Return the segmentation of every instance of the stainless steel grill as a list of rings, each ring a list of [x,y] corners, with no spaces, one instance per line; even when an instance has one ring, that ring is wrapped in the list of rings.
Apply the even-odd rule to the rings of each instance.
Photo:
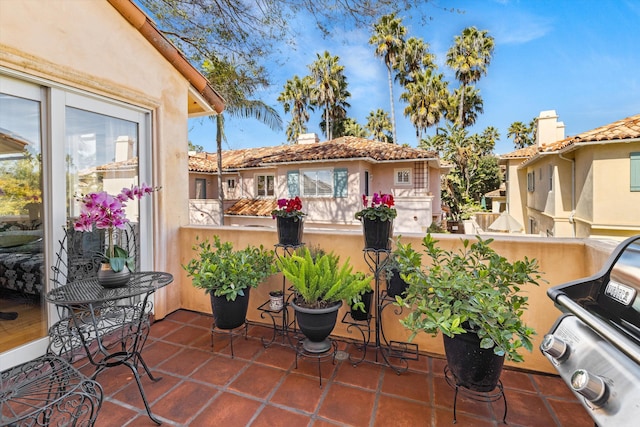
[[[597,425],[604,427],[612,426],[619,427],[640,425],[640,235],[626,240],[617,247],[601,271],[594,276],[552,288],[548,291],[548,295],[564,313],[555,323],[543,340],[540,348],[573,392],[580,398],[582,403]]]

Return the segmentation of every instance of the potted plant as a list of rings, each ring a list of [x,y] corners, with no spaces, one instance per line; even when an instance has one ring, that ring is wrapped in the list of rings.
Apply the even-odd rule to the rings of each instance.
[[[541,278],[536,260],[526,258],[511,263],[490,247],[492,240],[476,237],[477,241],[462,240],[463,248],[457,251],[447,251],[437,246],[438,241],[428,234],[424,237],[422,245],[429,261],[428,266],[423,266],[422,254],[414,250],[410,244],[404,245],[398,242],[395,253],[404,278],[409,284],[405,297],[396,297],[398,302],[411,310],[410,314],[402,320],[403,325],[413,332],[412,338],[420,331],[435,334],[442,331],[448,366],[458,384],[476,391],[484,392],[493,390],[497,384],[505,358],[516,362],[524,359],[517,351],[523,347],[528,350],[532,350],[531,336],[536,333],[521,320],[529,299],[521,293],[521,286],[528,284],[537,285]]]
[[[394,298],[397,296],[402,296],[405,292],[408,286],[408,284],[402,277],[400,273],[400,267],[395,252],[389,255],[389,257],[384,265],[384,269],[387,287],[387,296]]]
[[[313,256],[307,247],[295,252],[290,256],[278,258],[277,263],[278,267],[285,277],[291,284],[295,292],[295,296],[291,303],[296,315],[297,324],[306,338],[303,342],[303,347],[306,351],[314,353],[323,353],[330,348],[331,344],[327,338],[331,333],[336,323],[338,311],[342,304],[342,300],[349,300],[359,295],[370,286],[371,277],[359,272],[353,273],[353,269],[348,259],[341,267],[339,263],[339,257],[332,252],[327,254],[323,253]]]
[[[284,305],[284,295],[283,291],[279,290],[269,291],[270,304],[269,305],[270,310],[275,311],[279,311],[283,309]]]
[[[302,210],[302,203],[300,198],[297,196],[290,199],[278,199],[277,204],[278,208],[271,212],[273,218],[277,220],[277,227],[279,244],[286,246],[297,246],[301,244],[302,240],[304,216],[306,215]]]
[[[81,212],[79,216],[74,222],[74,230],[82,232],[90,232],[94,229],[105,229],[107,238],[106,252],[102,254],[103,262],[98,272],[98,281],[105,287],[116,287],[125,285],[129,280],[130,274],[135,268],[135,258],[129,255],[127,249],[114,244],[114,234],[117,229],[124,230],[129,221],[126,217],[126,203],[130,200],[138,200],[144,196],[150,194],[158,189],[143,184],[139,187],[123,188],[119,194],[115,196],[111,195],[104,191],[90,193],[80,198]]]
[[[371,307],[373,299],[374,292],[370,285],[364,289],[358,294],[348,300],[351,311],[351,316],[353,320],[360,321],[364,321],[368,320]]]
[[[213,246],[208,238],[192,247],[193,251],[197,251],[197,256],[191,259],[188,264],[183,266],[192,280],[193,286],[205,290],[205,294],[210,294],[213,315],[216,327],[227,330],[236,328],[245,323],[249,299],[250,289],[256,287],[275,271],[274,264],[274,254],[272,250],[266,250],[263,246],[257,247],[249,245],[245,248],[235,251],[231,242],[222,242],[218,236],[213,237]]]
[[[397,215],[397,211],[393,207],[395,203],[392,194],[383,194],[374,193],[370,204],[367,196],[362,194],[362,200],[364,208],[355,214],[356,219],[362,221],[366,249],[383,250],[389,250],[390,246],[393,228],[393,220]]]

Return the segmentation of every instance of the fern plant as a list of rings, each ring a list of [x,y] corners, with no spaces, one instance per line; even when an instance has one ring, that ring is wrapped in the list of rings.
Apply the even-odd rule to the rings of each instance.
[[[332,252],[327,254],[319,254],[313,257],[309,249],[305,248],[286,257],[282,257],[277,260],[277,265],[279,269],[291,284],[297,294],[296,304],[309,308],[325,308],[339,301],[356,299],[367,290],[371,289],[370,284],[372,277],[359,272],[354,273],[349,259],[340,267],[339,262],[339,257]]]

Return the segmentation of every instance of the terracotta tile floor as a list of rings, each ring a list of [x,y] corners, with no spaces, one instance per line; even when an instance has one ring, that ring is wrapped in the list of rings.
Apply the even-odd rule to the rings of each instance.
[[[234,358],[231,357],[228,335],[214,334],[215,348],[211,350],[209,329],[213,318],[203,314],[180,310],[153,324],[143,355],[152,372],[163,379],[155,383],[145,376],[142,381],[153,412],[166,426],[250,426],[254,427],[341,426],[453,426],[453,391],[446,383],[443,372],[444,360],[422,356],[416,361],[411,361],[409,371],[398,375],[388,367],[367,360],[355,367],[347,360],[321,361],[322,384],[320,388],[317,360],[299,359],[296,369],[294,350],[281,344],[281,337],[265,350],[260,338],[272,335],[272,330],[261,326],[250,326],[248,339],[233,338]],[[509,426],[545,427],[554,426],[593,426],[592,420],[558,377],[505,370],[502,376],[508,407],[507,421]],[[100,374],[97,379],[105,390],[105,399],[96,424],[100,427],[155,425],[147,416],[133,376],[126,367],[114,367]],[[478,402],[459,396],[457,406],[457,426],[502,426],[503,404],[501,400],[492,403]],[[340,354],[359,352],[351,344],[339,343]],[[367,359],[376,353],[370,350]]]

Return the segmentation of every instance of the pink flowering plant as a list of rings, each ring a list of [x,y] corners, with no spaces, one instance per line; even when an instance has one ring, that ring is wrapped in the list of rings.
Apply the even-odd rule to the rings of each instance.
[[[107,250],[103,257],[109,262],[112,270],[116,272],[122,271],[125,265],[133,272],[135,265],[135,261],[124,248],[114,245],[113,236],[115,229],[124,229],[129,220],[126,216],[125,208],[128,201],[140,199],[144,196],[150,194],[158,189],[143,184],[139,187],[123,188],[121,192],[115,196],[109,194],[105,191],[93,192],[79,198],[82,205],[80,214],[74,223],[74,230],[84,232],[91,232],[94,228],[107,230],[108,244]]]
[[[364,208],[355,214],[355,218],[360,221],[363,218],[374,221],[376,220],[384,222],[393,220],[397,215],[397,210],[393,207],[395,204],[392,194],[379,193],[381,194],[375,193],[374,194],[370,202],[367,196],[363,194],[362,196],[362,200]]]
[[[302,200],[297,196],[290,199],[281,199],[277,200],[277,204],[278,208],[273,210],[271,213],[273,220],[277,217],[290,218],[294,218],[294,222],[299,220],[306,215],[302,210]]]

